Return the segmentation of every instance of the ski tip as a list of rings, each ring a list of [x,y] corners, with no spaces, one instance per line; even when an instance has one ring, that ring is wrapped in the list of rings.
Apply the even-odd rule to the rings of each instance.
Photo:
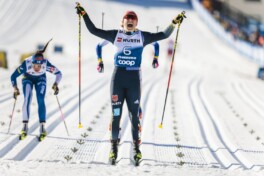
[[[160,123],[159,128],[161,128],[162,130],[163,126],[162,123],[161,125]]]
[[[79,122],[78,128],[82,128],[84,126],[80,123]]]

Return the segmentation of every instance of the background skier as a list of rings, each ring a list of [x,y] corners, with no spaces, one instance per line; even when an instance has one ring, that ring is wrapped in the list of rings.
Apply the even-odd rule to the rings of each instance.
[[[104,71],[104,66],[102,56],[102,48],[108,44],[109,44],[109,41],[105,40],[101,41],[103,42],[98,43],[96,47],[96,51],[98,63],[97,69],[99,73],[105,72]],[[159,66],[158,58],[159,56],[159,46],[158,42],[153,42],[152,44],[154,47],[154,57],[152,63],[152,67],[154,68],[158,68]]]
[[[54,95],[58,95],[59,91],[58,85],[62,77],[61,72],[46,59],[43,55],[49,43],[48,41],[43,50],[38,51],[33,55],[24,60],[21,65],[17,68],[11,76],[11,82],[14,89],[14,98],[17,99],[17,96],[21,94],[17,86],[16,78],[23,74],[22,83],[23,87],[24,101],[22,110],[23,112],[23,127],[20,135],[20,139],[24,139],[26,137],[28,130],[28,123],[30,116],[30,106],[32,99],[32,94],[33,86],[35,86],[37,102],[38,102],[38,112],[40,125],[40,140],[46,136],[45,124],[46,120],[46,108],[45,104],[46,84],[46,71],[47,71],[57,76],[52,88],[54,91]]]

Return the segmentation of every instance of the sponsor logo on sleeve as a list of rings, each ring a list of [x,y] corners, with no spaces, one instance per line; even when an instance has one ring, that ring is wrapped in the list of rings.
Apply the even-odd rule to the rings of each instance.
[[[55,70],[55,68],[54,67],[47,67],[47,70],[51,72],[52,74]]]

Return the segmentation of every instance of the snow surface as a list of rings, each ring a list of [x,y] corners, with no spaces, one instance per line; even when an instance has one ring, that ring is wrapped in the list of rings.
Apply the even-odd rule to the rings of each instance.
[[[139,16],[139,29],[154,32],[158,26],[161,31],[170,23],[173,17],[184,9],[188,17],[181,26],[175,59],[174,70],[166,108],[163,129],[157,128],[160,123],[170,64],[170,58],[166,58],[166,49],[169,39],[160,42],[160,67],[154,70],[151,66],[153,54],[152,46],[148,46],[144,49],[142,66],[143,74],[143,91],[141,104],[143,108],[143,122],[142,143],[141,147],[143,159],[139,167],[135,167],[132,162],[131,128],[127,110],[125,104],[121,125],[121,140],[117,167],[108,164],[108,156],[110,149],[108,126],[111,118],[110,99],[109,95],[111,75],[113,68],[113,46],[109,45],[104,48],[103,57],[106,71],[102,74],[97,73],[95,47],[101,39],[90,34],[82,22],[82,86],[81,117],[83,128],[78,129],[78,114],[78,18],[75,12],[75,1],[55,0],[36,1],[32,0],[0,0],[0,19],[1,23],[0,36],[0,49],[8,51],[9,70],[0,69],[0,172],[1,176],[70,175],[182,175],[203,176],[264,175],[264,109],[263,81],[256,79],[257,66],[227,46],[215,36],[210,31],[193,10],[187,8],[174,6],[142,6],[132,2],[127,4],[116,1],[105,1],[93,0],[80,2],[85,8],[96,25],[101,28],[101,15],[105,12],[104,29],[118,29],[123,13],[128,10],[134,10]],[[36,137],[39,133],[39,128],[36,99],[33,97],[29,132],[29,136],[23,141],[18,141],[18,135],[22,127],[21,123],[23,96],[20,95],[17,102],[10,132],[7,134],[13,103],[10,75],[19,64],[19,58],[22,53],[35,51],[38,44],[43,44],[51,38],[53,38],[46,55],[52,63],[62,70],[63,76],[58,97],[60,101],[70,135],[67,136],[55,96],[53,96],[51,88],[54,79],[53,75],[48,74],[46,103],[47,109],[47,126],[48,137],[43,141],[39,143]],[[64,54],[53,53],[54,45],[64,45]],[[21,76],[17,82],[21,91]],[[175,39],[176,29],[170,38]],[[66,157],[72,158],[67,162]],[[74,148],[79,151],[73,153]]]

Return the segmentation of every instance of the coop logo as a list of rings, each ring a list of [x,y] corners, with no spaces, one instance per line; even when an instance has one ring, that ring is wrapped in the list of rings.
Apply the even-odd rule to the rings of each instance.
[[[127,65],[131,66],[135,65],[135,61],[124,60],[120,60],[117,62],[121,65]]]

